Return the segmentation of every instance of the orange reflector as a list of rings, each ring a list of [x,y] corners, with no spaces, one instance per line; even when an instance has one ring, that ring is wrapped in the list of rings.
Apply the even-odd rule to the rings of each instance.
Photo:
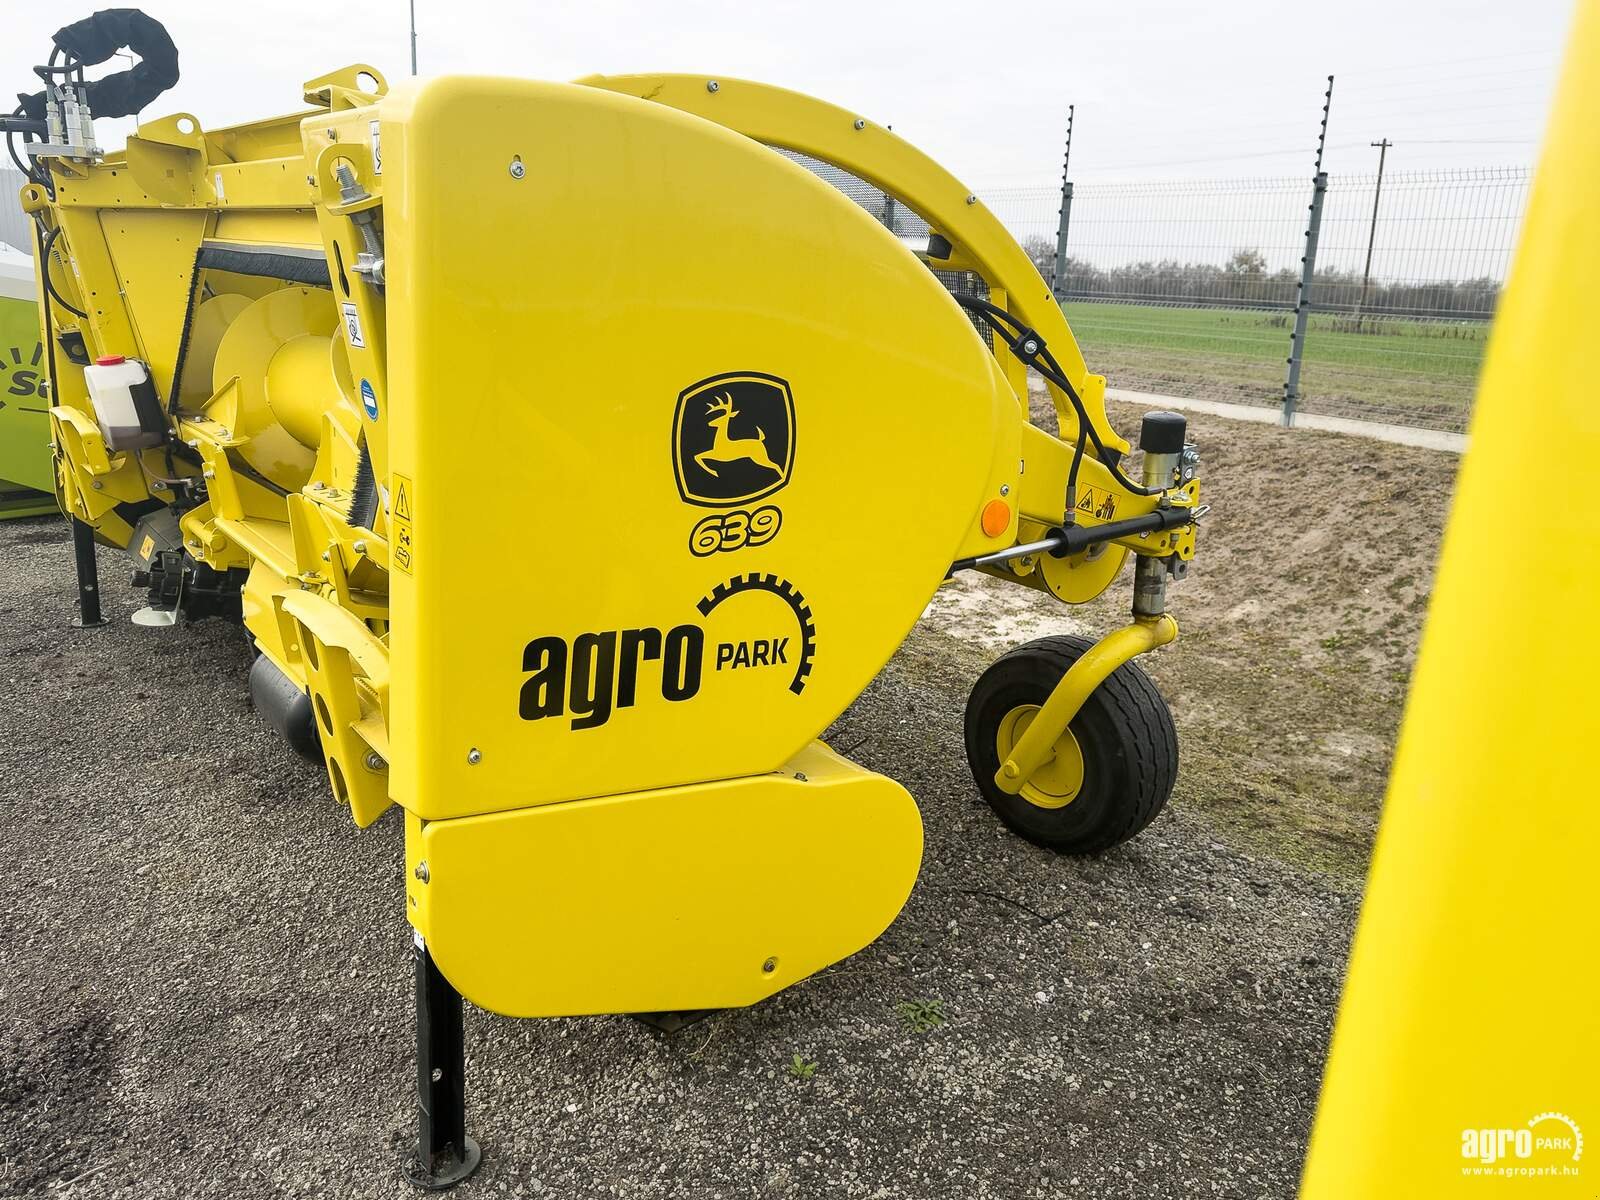
[[[989,537],[1000,537],[1009,527],[1011,514],[1009,506],[1005,501],[997,499],[989,502],[982,511],[981,520],[982,531]]]

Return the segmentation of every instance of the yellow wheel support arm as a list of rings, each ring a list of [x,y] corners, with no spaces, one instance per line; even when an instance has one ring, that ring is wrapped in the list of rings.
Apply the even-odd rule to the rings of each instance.
[[[1174,641],[1179,630],[1176,621],[1167,613],[1153,618],[1136,618],[1134,622],[1105,636],[1080,657],[1059,682],[995,775],[996,786],[1014,795],[1052,755],[1055,744],[1095,690],[1118,668],[1140,654]]]

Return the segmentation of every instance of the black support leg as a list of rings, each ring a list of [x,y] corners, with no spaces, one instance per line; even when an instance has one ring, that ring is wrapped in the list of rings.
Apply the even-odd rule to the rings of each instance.
[[[481,1163],[481,1151],[465,1131],[464,1094],[464,1042],[462,997],[438,970],[425,946],[418,937],[414,951],[417,1022],[417,1069],[419,1140],[417,1157],[406,1170],[410,1182],[428,1191],[446,1190],[469,1177]]]
[[[73,621],[74,626],[88,628],[103,626],[107,623],[101,612],[93,529],[87,524],[75,518],[71,521],[79,596],[80,616]]]

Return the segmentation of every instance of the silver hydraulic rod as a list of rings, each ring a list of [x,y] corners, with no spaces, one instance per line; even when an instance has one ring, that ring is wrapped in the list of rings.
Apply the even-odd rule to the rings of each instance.
[[[1058,537],[1051,537],[1042,540],[1012,546],[1004,550],[994,552],[963,561],[959,567],[972,568],[997,564],[1038,553],[1054,551],[1062,545],[1062,540]]]

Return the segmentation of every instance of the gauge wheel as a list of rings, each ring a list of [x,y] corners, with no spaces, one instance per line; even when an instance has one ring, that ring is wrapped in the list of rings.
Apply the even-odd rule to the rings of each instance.
[[[1057,742],[1054,756],[1037,769],[1014,795],[996,786],[995,774],[1059,681],[1093,643],[1077,636],[1055,636],[1028,643],[997,660],[975,683],[967,704],[965,726],[966,753],[979,791],[1006,827],[1032,843],[1065,854],[1095,854],[1136,836],[1162,810],[1174,785],[1178,763],[1177,737],[1169,708],[1148,676],[1132,661],[1118,668],[1093,692]]]

